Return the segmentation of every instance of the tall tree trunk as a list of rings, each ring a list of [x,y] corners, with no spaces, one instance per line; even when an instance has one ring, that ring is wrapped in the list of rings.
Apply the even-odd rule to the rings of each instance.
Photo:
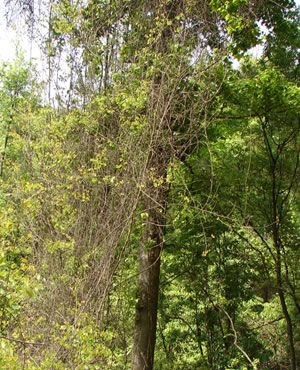
[[[277,285],[278,293],[282,309],[282,311],[284,315],[286,323],[288,340],[289,348],[289,354],[291,365],[291,370],[297,370],[296,359],[296,355],[294,342],[293,327],[292,321],[290,316],[286,302],[282,281],[281,266],[280,267],[281,261],[277,260],[276,265],[277,263],[276,269]]]
[[[138,287],[138,302],[136,308],[134,343],[132,355],[132,370],[153,370],[156,334],[160,272],[160,259],[164,241],[164,228],[166,221],[167,192],[166,185],[167,169],[170,159],[172,135],[170,104],[175,88],[173,84],[168,85],[168,80],[164,80],[163,73],[159,73],[154,79],[153,92],[149,106],[150,119],[152,130],[150,153],[147,169],[150,175],[146,188],[144,202],[145,210],[148,214],[148,219],[145,226],[140,251],[140,267]],[[163,57],[169,52],[168,43],[172,37],[175,25],[174,21],[181,7],[181,1],[174,2],[164,2],[162,7],[157,3],[157,14],[168,20],[161,32],[160,38],[156,45],[157,53]],[[159,179],[160,186],[153,183],[153,178]],[[173,86],[168,93],[169,86]]]
[[[267,133],[266,128],[268,122],[266,119],[266,124],[262,125],[264,138],[269,158],[271,181],[271,186],[272,192],[271,196],[272,216],[272,235],[274,247],[276,252],[275,259],[275,266],[277,290],[280,301],[282,311],[285,319],[286,325],[288,344],[289,357],[291,366],[291,370],[297,370],[297,366],[295,346],[294,342],[293,325],[291,317],[287,306],[283,283],[282,268],[282,259],[283,247],[280,233],[282,220],[281,220],[279,208],[280,207],[279,194],[279,187],[277,179],[278,164],[280,151],[278,147],[275,154],[273,153]]]
[[[291,370],[297,370],[296,357],[295,346],[294,342],[293,325],[292,320],[286,303],[286,299],[284,290],[282,274],[282,246],[281,241],[278,230],[279,226],[276,216],[273,221],[272,230],[273,237],[273,241],[276,251],[276,258],[275,262],[276,276],[277,289],[279,297],[282,310],[286,323],[288,342],[289,354],[291,366]],[[275,215],[277,215],[275,205],[273,211]],[[275,198],[273,190],[273,202]]]
[[[135,332],[134,340],[133,363],[133,370],[151,370],[153,367],[155,343],[156,339],[156,333],[157,313],[159,289],[160,261],[160,255],[162,247],[162,240],[158,230],[154,230],[157,227],[153,227],[153,230],[149,231],[144,234],[149,236],[149,238],[157,240],[155,245],[149,248],[145,245],[142,246],[140,252],[140,264],[139,289],[138,293],[139,297],[136,309]]]
[[[159,292],[160,268],[160,261],[164,240],[163,234],[164,234],[166,199],[167,193],[164,185],[158,188],[153,187],[153,185],[149,185],[148,193],[144,200],[145,212],[148,216],[145,224],[140,248],[139,263],[138,300],[136,308],[134,343],[132,358],[132,370],[151,370],[153,369],[156,334],[158,304]],[[160,167],[158,157],[156,157],[156,175],[161,175],[165,180],[166,167],[166,163],[162,162]]]

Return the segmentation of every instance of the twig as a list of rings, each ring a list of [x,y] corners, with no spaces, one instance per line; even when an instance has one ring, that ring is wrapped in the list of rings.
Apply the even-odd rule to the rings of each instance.
[[[257,367],[253,362],[248,355],[241,346],[237,343],[238,341],[237,333],[235,329],[234,324],[231,317],[230,316],[227,312],[226,310],[222,309],[225,314],[230,322],[231,327],[233,334],[229,334],[229,335],[234,337],[234,343],[233,343],[236,347],[244,356],[248,361],[250,363],[254,370],[257,370]]]
[[[35,346],[44,345],[46,344],[43,342],[36,342],[26,341],[22,340],[9,337],[5,336],[0,336],[0,339],[4,339],[11,342],[19,343],[25,345],[31,345]]]

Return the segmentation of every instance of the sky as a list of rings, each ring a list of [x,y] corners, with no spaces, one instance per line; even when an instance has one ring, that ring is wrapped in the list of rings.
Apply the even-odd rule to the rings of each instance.
[[[5,11],[5,7],[4,0],[0,0],[0,57],[1,61],[5,61],[14,59],[16,52],[18,42],[24,49],[24,45],[28,51],[28,40],[22,35],[20,31],[18,32],[12,28],[8,29],[6,26]]]
[[[11,61],[15,59],[17,54],[21,51],[24,53],[25,59],[29,61],[30,59],[35,60],[38,62],[41,60],[42,56],[41,52],[37,44],[29,40],[27,28],[23,21],[19,20],[15,24],[8,27],[7,22],[5,15],[5,0],[0,0],[0,62]]]

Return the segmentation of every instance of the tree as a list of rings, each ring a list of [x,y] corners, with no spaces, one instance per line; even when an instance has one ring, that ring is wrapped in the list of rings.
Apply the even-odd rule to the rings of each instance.
[[[285,293],[286,288],[297,306],[296,282],[292,279],[290,256],[283,253],[283,231],[286,226],[294,234],[286,216],[276,222],[296,186],[296,169],[288,158],[297,154],[295,114],[297,89],[274,68],[267,65],[260,71],[250,65],[239,72],[232,71],[229,60],[232,54],[239,57],[260,40],[258,20],[267,26],[275,44],[282,33],[279,24],[291,16],[292,1],[270,2],[271,11],[260,1],[153,1],[115,1],[52,2],[47,47],[49,60],[55,60],[55,54],[70,56],[69,90],[66,105],[55,109],[38,107],[32,116],[33,134],[26,128],[21,138],[26,144],[14,163],[25,163],[23,177],[18,172],[15,179],[23,184],[16,194],[18,200],[23,236],[29,231],[32,259],[39,274],[33,282],[42,286],[33,300],[25,304],[21,331],[36,338],[42,333],[47,350],[42,354],[29,347],[24,356],[31,363],[31,356],[42,367],[80,368],[98,366],[122,366],[110,360],[122,347],[125,360],[132,342],[119,339],[133,334],[132,362],[134,370],[153,369],[160,287],[161,252],[169,246],[170,271],[185,276],[177,281],[178,289],[184,287],[188,303],[165,301],[170,294],[166,288],[160,311],[164,321],[158,343],[166,353],[170,339],[163,330],[170,324],[168,315],[185,324],[185,330],[179,330],[178,339],[189,335],[191,346],[197,344],[198,351],[194,364],[215,369],[227,366],[256,366],[255,357],[269,356],[269,348],[246,323],[251,314],[242,312],[244,305],[249,308],[264,277],[270,275],[270,286],[275,280],[289,334],[294,327]],[[114,343],[112,339],[116,329],[118,284],[122,282],[121,271],[128,280],[138,270],[136,317],[134,327],[124,318],[125,330]],[[291,367],[295,368],[293,335],[289,335]],[[256,162],[246,150],[254,137]],[[285,117],[292,123],[291,136],[284,135]],[[132,288],[124,306],[133,308]],[[277,61],[275,49],[268,49],[270,59]],[[278,99],[284,112],[273,108]],[[178,306],[184,310],[184,315],[175,313]],[[259,182],[251,178],[260,171]],[[178,244],[187,247],[178,253]],[[291,103],[285,101],[284,94],[288,94]],[[139,254],[139,269],[134,259]],[[246,131],[248,143],[241,137]],[[247,286],[253,278],[255,287]],[[276,199],[269,194],[281,193]],[[263,204],[263,212],[259,211],[258,204]],[[180,367],[188,366],[185,358]],[[182,271],[181,260],[188,272]],[[217,355],[213,349],[215,344],[219,350]],[[172,358],[169,365],[176,367]],[[276,165],[272,162],[277,153]]]

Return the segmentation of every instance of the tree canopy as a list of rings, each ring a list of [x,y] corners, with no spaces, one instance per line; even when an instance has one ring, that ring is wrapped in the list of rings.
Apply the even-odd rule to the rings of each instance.
[[[7,2],[8,10],[24,16],[32,35],[40,39],[47,65],[47,76],[38,76],[35,66],[21,56],[13,63],[4,63],[0,69],[0,230],[0,368],[10,370],[127,370],[248,370],[297,370],[300,365],[300,252],[299,153],[300,147],[299,12],[294,1],[288,0],[176,0],[78,0],[47,0],[38,7],[35,1]],[[261,50],[260,57],[253,57],[252,49]]]

